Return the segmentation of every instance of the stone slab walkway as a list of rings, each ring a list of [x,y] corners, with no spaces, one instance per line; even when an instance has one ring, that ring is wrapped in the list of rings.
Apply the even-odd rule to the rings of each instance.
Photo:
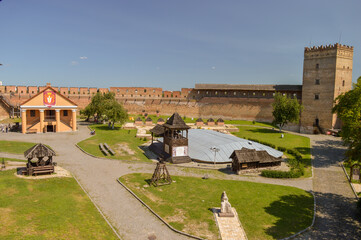
[[[232,208],[233,212],[235,213],[235,217],[219,217],[218,213],[220,212],[220,208],[213,208],[213,212],[222,240],[247,240],[247,237],[245,232],[239,220],[237,212],[235,208]]]
[[[313,163],[314,170],[313,189],[316,199],[316,217],[315,224],[312,230],[296,238],[298,239],[361,239],[361,225],[356,214],[356,200],[354,194],[340,165],[343,160],[345,149],[340,138],[322,135],[310,135],[311,139]]]

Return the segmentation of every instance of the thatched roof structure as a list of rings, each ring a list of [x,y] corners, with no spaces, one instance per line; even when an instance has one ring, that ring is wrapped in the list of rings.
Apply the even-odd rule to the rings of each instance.
[[[172,129],[189,129],[190,127],[186,125],[182,118],[180,117],[178,113],[174,113],[167,121],[163,126]]]
[[[201,118],[199,118],[195,121],[198,122],[203,122],[203,119]]]
[[[165,122],[163,118],[160,118],[156,121],[159,122]]]
[[[142,118],[138,117],[135,121],[142,121]]]
[[[219,122],[223,122],[225,121],[221,118],[220,118],[216,121]]]
[[[268,152],[264,150],[256,151],[255,149],[241,148],[243,149],[233,151],[233,152],[230,157],[230,158],[234,159],[234,157],[236,157],[239,163],[246,163],[253,162],[266,163],[278,161],[280,161],[280,158],[278,158],[274,157],[267,153]]]
[[[38,144],[37,144],[32,147],[24,152],[24,154],[25,158],[30,159],[35,158],[39,158],[52,156],[56,156],[56,153],[51,149],[45,145],[41,143],[40,143]]]
[[[146,122],[147,122],[151,121],[152,123],[152,119],[149,117],[147,117]]]
[[[157,124],[154,128],[150,129],[149,131],[155,135],[161,136],[160,135],[164,134],[164,127],[161,125]]]
[[[206,121],[209,122],[213,122],[215,121],[211,118],[210,118]]]

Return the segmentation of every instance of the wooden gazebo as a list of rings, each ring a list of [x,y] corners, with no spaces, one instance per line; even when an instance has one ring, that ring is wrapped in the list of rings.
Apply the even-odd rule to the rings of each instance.
[[[25,158],[29,159],[28,160],[26,171],[22,173],[31,176],[31,175],[44,174],[48,173],[49,174],[54,173],[54,164],[51,157],[56,156],[56,153],[51,149],[45,145],[40,143],[35,145],[26,151],[24,153]]]

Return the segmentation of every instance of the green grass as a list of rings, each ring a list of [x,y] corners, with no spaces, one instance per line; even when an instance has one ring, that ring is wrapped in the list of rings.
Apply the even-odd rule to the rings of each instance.
[[[310,139],[306,137],[298,135],[283,132],[285,138],[281,138],[281,133],[278,132],[278,130],[248,126],[238,126],[239,132],[234,132],[233,134],[241,138],[251,138],[266,142],[271,143],[277,146],[284,147],[288,149],[294,149],[298,150],[301,154],[303,158],[303,163],[305,166],[305,174],[303,177],[312,177],[311,164],[311,156]]]
[[[1,125],[2,124],[15,123],[19,122],[19,123],[21,122],[21,118],[8,118],[6,119],[0,120]]]
[[[27,150],[35,145],[36,143],[25,142],[11,141],[0,141],[0,152],[12,153],[17,154],[22,154]]]
[[[87,239],[117,239],[115,235],[92,203],[73,178],[58,178],[35,180],[27,180],[15,177],[13,170],[0,172],[0,239]]]
[[[227,124],[240,125],[252,125],[257,126],[270,127],[274,127],[271,123],[261,122],[252,121],[240,120],[225,120],[226,125]]]
[[[0,158],[0,163],[2,163],[3,159],[6,163],[8,161],[23,162],[27,162],[27,160],[21,159],[6,158]]]
[[[87,152],[95,156],[109,158],[113,159],[132,160],[150,161],[143,153],[138,147],[145,143],[142,139],[136,138],[136,130],[129,130],[121,129],[119,125],[115,125],[115,129],[113,130],[108,128],[108,125],[96,124],[89,127],[96,130],[96,135],[89,138],[78,143],[81,148]],[[117,153],[113,156],[105,156],[101,151],[99,147],[99,143],[106,143]]]
[[[269,127],[275,127],[270,123],[261,122],[257,122],[242,120],[224,120],[226,124],[246,125],[251,125]],[[163,118],[165,121],[171,116],[167,115],[159,115],[158,117],[155,115],[153,115],[151,114],[146,117],[145,117],[142,115],[131,114],[128,116],[134,118],[134,120],[138,118],[139,116],[144,122],[147,117],[153,118],[152,119],[153,123],[156,123],[159,118]],[[192,118],[181,116],[183,120],[187,123],[195,123],[198,118]],[[209,119],[207,118],[203,118],[203,121],[205,122]],[[127,121],[130,122],[134,122],[128,119]],[[215,121],[218,119],[214,119]]]
[[[313,215],[313,198],[311,194],[297,188],[275,185],[239,181],[210,179],[204,180],[200,178],[171,176],[174,181],[172,184],[158,187],[144,187],[152,176],[149,174],[144,174],[136,173],[123,176],[119,179],[172,226],[179,230],[187,232],[206,239],[218,239],[218,231],[211,208],[216,207],[220,207],[220,199],[222,191],[226,191],[230,202],[237,211],[241,222],[246,232],[248,239],[277,239],[289,236],[307,227],[311,224]]]

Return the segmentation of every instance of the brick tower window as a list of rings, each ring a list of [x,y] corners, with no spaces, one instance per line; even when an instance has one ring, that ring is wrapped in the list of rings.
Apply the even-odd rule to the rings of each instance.
[[[315,94],[314,98],[315,100],[319,100],[319,94]]]
[[[320,85],[320,79],[316,79],[315,81],[315,85]]]
[[[319,64],[317,62],[316,67],[316,69],[319,69]]]
[[[345,84],[345,80],[342,81],[342,85],[344,88]]]

